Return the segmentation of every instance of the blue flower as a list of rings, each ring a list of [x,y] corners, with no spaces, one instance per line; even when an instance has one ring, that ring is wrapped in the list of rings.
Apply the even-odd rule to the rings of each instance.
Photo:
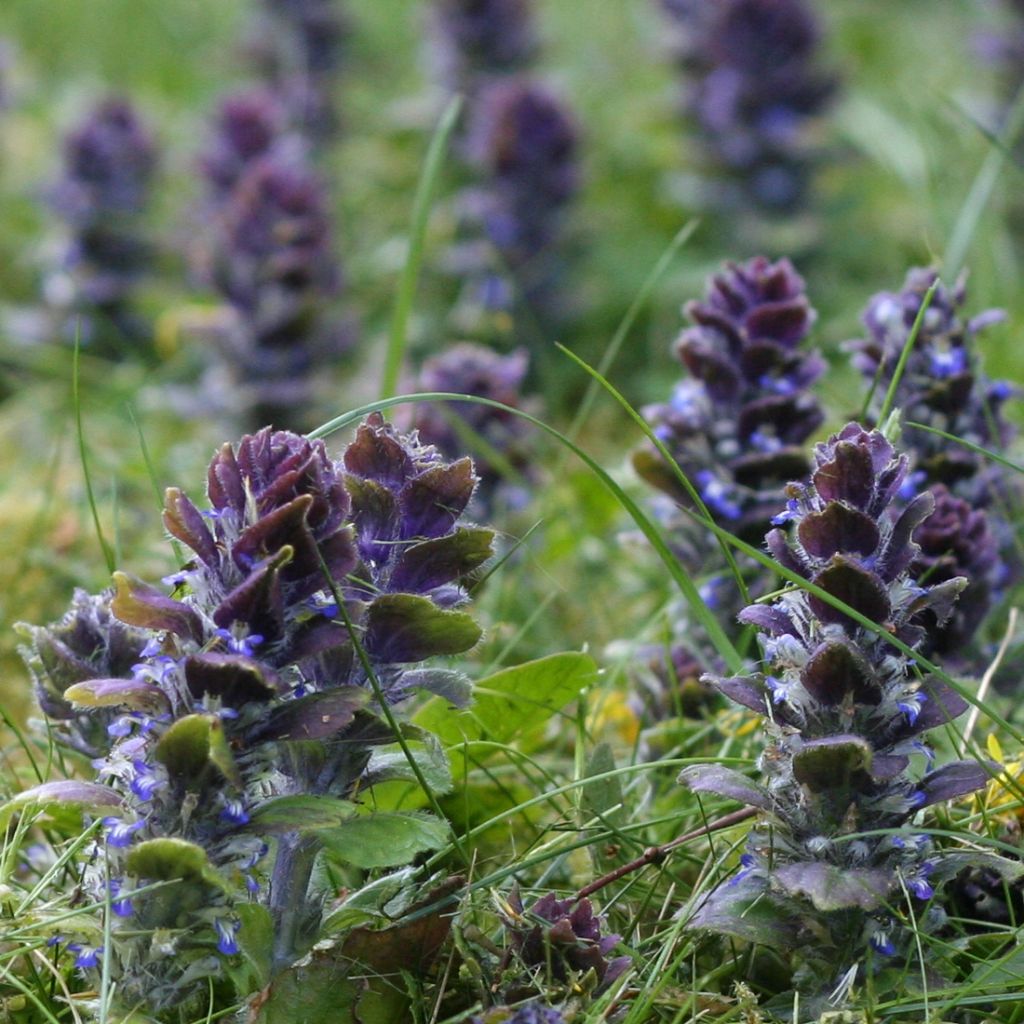
[[[143,803],[151,800],[155,792],[164,785],[163,781],[157,776],[152,767],[142,760],[133,760],[132,766],[134,773],[130,783],[130,789]]]
[[[121,895],[121,891],[123,883],[121,879],[111,878],[109,881],[109,889],[111,896],[111,908],[114,914],[120,917],[130,917],[134,912],[134,908],[130,896],[125,896]]]
[[[107,841],[112,847],[125,848],[131,844],[135,832],[144,827],[146,822],[142,819],[128,824],[116,816],[107,816],[102,819],[102,823],[107,827]]]
[[[221,918],[214,921],[214,927],[218,937],[217,948],[222,954],[233,955],[239,952],[236,934],[240,927],[240,921]]]
[[[918,690],[906,695],[902,699],[897,701],[897,708],[906,715],[909,724],[913,726],[916,722],[919,716],[921,710],[921,706],[927,699],[927,695],[921,691]]]
[[[926,879],[933,869],[934,865],[931,861],[923,861],[917,867],[916,872],[904,876],[904,881],[909,891],[918,899],[930,899],[934,894],[934,889]]]
[[[71,943],[67,946],[69,950],[76,953],[75,966],[83,969],[94,968],[98,966],[100,954],[104,952],[104,946],[95,947],[78,943]]]
[[[871,937],[870,942],[871,947],[879,953],[885,956],[891,956],[895,954],[896,949],[890,939],[887,930],[880,929],[875,931]]]
[[[242,801],[238,799],[225,799],[224,807],[220,813],[221,820],[236,825],[244,825],[248,823],[250,818]]]

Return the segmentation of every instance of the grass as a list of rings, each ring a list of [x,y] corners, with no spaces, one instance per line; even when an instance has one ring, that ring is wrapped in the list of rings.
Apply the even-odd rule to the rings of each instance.
[[[996,83],[970,56],[970,37],[986,17],[973,4],[826,0],[830,55],[845,75],[845,95],[823,133],[825,156],[816,213],[798,225],[731,224],[679,201],[689,163],[674,111],[676,88],[655,3],[644,0],[540,2],[545,70],[577,110],[584,142],[585,187],[572,224],[577,255],[570,279],[580,311],[561,342],[579,358],[551,354],[553,407],[533,418],[532,451],[543,478],[527,506],[500,523],[508,556],[473,596],[487,636],[464,667],[474,678],[559,651],[589,651],[602,670],[575,700],[505,741],[482,737],[448,752],[463,769],[452,794],[434,795],[424,777],[417,783],[455,828],[451,845],[425,858],[417,878],[468,864],[465,890],[401,918],[408,925],[457,910],[439,968],[428,978],[388,978],[412,993],[411,1020],[455,1024],[481,1008],[497,980],[508,887],[568,896],[654,847],[705,826],[735,805],[699,801],[674,783],[684,765],[716,761],[754,773],[762,742],[749,719],[727,708],[644,732],[630,704],[638,647],[661,644],[684,613],[703,620],[722,662],[739,670],[742,659],[673,556],[625,459],[642,437],[634,410],[664,397],[680,373],[668,350],[682,323],[678,306],[701,293],[703,277],[723,259],[793,252],[819,314],[816,337],[834,366],[822,387],[834,428],[859,407],[864,393],[837,346],[862,331],[857,320],[870,294],[899,286],[906,267],[936,259],[970,267],[970,310],[1005,306],[1008,324],[985,333],[989,373],[1024,381],[1024,350],[1015,342],[1024,320],[1016,159],[978,129]],[[163,542],[152,493],[174,483],[198,498],[209,451],[228,437],[222,424],[180,416],[165,395],[186,383],[202,356],[181,340],[157,366],[105,363],[56,341],[26,347],[0,314],[0,579],[0,798],[86,765],[60,759],[36,725],[27,676],[15,653],[14,621],[47,622],[62,614],[73,588],[102,589],[117,540],[118,566],[155,580],[181,563]],[[183,268],[197,197],[192,160],[214,98],[240,80],[234,56],[247,5],[176,0],[8,0],[0,10],[0,32],[17,44],[19,105],[0,116],[6,155],[0,161],[0,302],[8,313],[34,304],[55,233],[37,197],[54,172],[58,136],[92,95],[111,87],[132,92],[157,124],[165,152],[161,190],[150,227],[164,242],[160,274],[144,293],[147,310],[167,324],[211,298],[194,294]],[[338,374],[332,421],[319,430],[331,446],[370,409],[386,409],[399,420],[410,402],[451,398],[408,394],[408,369],[452,338],[453,287],[438,261],[454,230],[451,195],[456,172],[441,157],[455,115],[450,108],[423,158],[444,103],[423,72],[422,5],[409,0],[349,3],[357,27],[344,89],[346,135],[320,168],[331,186],[351,305],[363,322],[359,362]],[[785,963],[770,950],[701,941],[684,924],[700,897],[736,867],[747,827],[739,824],[694,840],[605,887],[595,897],[633,962],[622,978],[596,998],[550,979],[545,991],[573,1007],[581,1024],[767,1021],[766,994],[785,990]],[[3,838],[0,866],[0,1021],[117,1020],[109,975],[96,992],[47,939],[67,928],[111,926],[110,908],[84,903],[75,856],[88,839],[73,820],[21,817]],[[1022,1021],[1024,974],[1015,926],[972,933],[955,922],[938,937],[918,934],[946,969],[944,978],[911,967],[885,995],[859,976],[857,1001],[870,1021]],[[937,811],[928,828],[945,845],[1017,854],[1000,829],[1021,827],[1012,801],[989,815],[963,804]],[[1019,700],[997,690],[982,702],[972,750],[994,731],[1016,759],[1024,742]],[[390,782],[383,793],[403,809],[423,806],[414,786]],[[197,1021],[231,1016],[231,1001],[218,990]],[[713,529],[727,548],[766,562],[759,550]],[[975,684],[921,661],[970,699]],[[951,726],[940,743],[951,755],[963,737]],[[1020,649],[1011,645],[1006,676],[1018,674]],[[997,642],[1005,617],[1001,610],[986,633]]]

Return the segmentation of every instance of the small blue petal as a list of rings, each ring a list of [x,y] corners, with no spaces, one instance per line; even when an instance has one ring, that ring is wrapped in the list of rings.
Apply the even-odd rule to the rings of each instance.
[[[219,919],[213,923],[218,936],[217,948],[222,954],[229,955],[236,954],[240,951],[235,934],[240,926],[240,922],[223,919]]]

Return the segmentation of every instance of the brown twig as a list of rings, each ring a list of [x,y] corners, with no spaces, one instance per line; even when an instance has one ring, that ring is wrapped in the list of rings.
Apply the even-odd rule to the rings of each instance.
[[[574,895],[574,903],[579,901],[633,872],[649,865],[661,863],[671,851],[689,841],[743,822],[757,813],[757,808],[745,807],[680,836],[660,846],[648,847],[641,856],[630,862],[621,866],[583,887]]]

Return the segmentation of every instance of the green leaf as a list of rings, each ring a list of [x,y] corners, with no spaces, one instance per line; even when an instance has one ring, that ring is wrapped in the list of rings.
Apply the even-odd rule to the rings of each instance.
[[[125,860],[126,870],[130,875],[155,881],[184,880],[188,881],[201,880],[222,888],[223,883],[210,864],[205,850],[196,844],[176,838],[158,838],[139,843],[130,849]]]
[[[101,785],[73,780],[59,780],[45,783],[19,793],[0,807],[0,830],[4,827],[12,815],[32,806],[41,808],[52,815],[56,811],[63,809],[99,814],[121,806],[121,798],[117,793]]]
[[[255,903],[236,903],[234,911],[241,923],[237,938],[242,959],[226,958],[224,966],[241,998],[264,987],[271,977],[274,932],[273,921],[267,908]]]
[[[189,784],[202,784],[204,772],[211,764],[220,770],[222,775],[237,788],[241,788],[241,780],[229,746],[224,736],[222,724],[216,716],[193,714],[180,719],[171,726],[158,743],[154,754],[167,768],[170,775]]]
[[[453,714],[447,701],[437,697],[428,701],[414,719],[416,724],[438,736],[446,747],[455,747],[468,740],[485,739],[500,743],[509,743],[522,733],[549,720],[596,679],[597,667],[591,656],[578,652],[564,652],[503,670],[477,683],[474,688],[475,701],[471,709]]]
[[[419,743],[407,741],[407,747],[428,786],[437,796],[447,794],[454,788],[449,762],[442,748],[434,742]],[[399,745],[395,744],[374,750],[366,769],[366,785],[374,785],[395,780],[409,781],[419,784],[419,779],[409,763],[409,758]]]
[[[586,782],[582,790],[582,801],[586,811],[616,825],[624,818],[625,814],[621,781],[619,776],[614,776]],[[587,761],[585,771],[587,777],[603,775],[613,772],[616,766],[611,746],[605,741],[596,746]]]
[[[447,823],[425,812],[375,812],[351,819],[340,826],[319,833],[320,838],[329,854],[338,860],[364,869],[401,866],[408,863],[422,851],[442,849],[449,842],[449,828]]]
[[[304,832],[335,827],[357,813],[357,805],[338,798],[309,795],[280,796],[267,801],[251,812],[249,827],[262,832]]]
[[[365,647],[383,660],[400,663],[418,662],[432,656],[462,653],[475,645],[482,635],[481,629],[471,616],[463,612],[439,609],[429,598],[408,594],[388,594],[374,599],[367,609]]]

